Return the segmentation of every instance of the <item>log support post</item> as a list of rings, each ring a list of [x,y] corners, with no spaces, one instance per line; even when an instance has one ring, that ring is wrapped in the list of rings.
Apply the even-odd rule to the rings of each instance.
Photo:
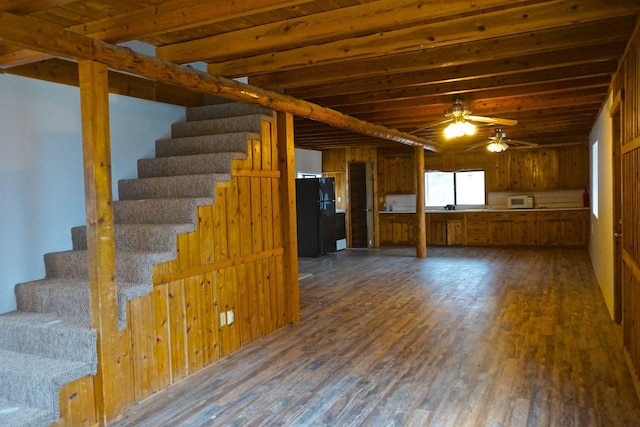
[[[281,175],[281,209],[283,215],[284,269],[284,274],[287,308],[286,316],[289,323],[297,323],[300,319],[299,289],[297,244],[297,229],[295,176],[293,116],[288,113],[276,112],[278,162]]]
[[[82,124],[82,135],[87,236],[88,273],[90,292],[92,327],[98,331],[98,370],[94,380],[94,385],[98,423],[103,426],[120,414],[122,408],[118,401],[119,391],[114,386],[117,373],[115,344],[119,333],[118,328],[114,223],[112,201],[110,136],[109,129],[108,74],[106,65],[87,60],[79,62],[79,78]]]
[[[415,223],[416,245],[416,256],[419,258],[426,258],[427,254],[426,241],[426,229],[425,206],[425,188],[424,165],[424,148],[418,145],[415,149],[416,179],[416,219]]]

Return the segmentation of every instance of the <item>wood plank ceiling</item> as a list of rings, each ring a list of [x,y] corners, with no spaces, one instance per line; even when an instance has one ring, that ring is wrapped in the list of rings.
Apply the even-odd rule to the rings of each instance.
[[[480,125],[476,136],[447,140],[442,137],[443,124],[444,112],[458,98],[476,115],[514,119],[519,123],[504,129],[509,138],[543,144],[553,144],[585,141],[608,92],[609,83],[637,23],[640,6],[639,0],[452,0],[438,1],[416,0],[171,0],[0,0],[0,12],[36,18],[87,36],[114,43],[136,40],[155,45],[157,57],[176,63],[206,62],[209,73],[229,77],[248,77],[249,83],[334,109],[357,118],[426,138],[443,149],[461,149],[485,140],[496,125]],[[374,144],[389,145],[387,141],[338,129],[303,118],[295,118],[295,135],[297,147],[317,149]],[[60,60],[11,45],[0,45],[0,67],[9,72],[28,74],[24,65],[40,61],[40,78],[51,79],[51,64],[60,65]]]

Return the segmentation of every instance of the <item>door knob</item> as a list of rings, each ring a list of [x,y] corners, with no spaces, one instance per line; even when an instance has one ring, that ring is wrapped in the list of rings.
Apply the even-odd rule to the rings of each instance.
[[[614,232],[614,237],[616,238],[620,238],[622,237],[622,233]]]

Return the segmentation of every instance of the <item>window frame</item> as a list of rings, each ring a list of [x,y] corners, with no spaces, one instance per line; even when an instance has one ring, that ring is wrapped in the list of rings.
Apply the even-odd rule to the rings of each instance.
[[[449,171],[429,170],[424,172],[425,186],[425,207],[438,207],[442,204],[428,204],[428,188],[427,177],[429,173],[437,173],[452,174],[453,192],[453,201],[455,206],[459,205],[458,200],[458,183],[456,177],[458,173],[473,172],[482,172],[484,185],[483,192],[483,202],[475,204],[463,204],[466,206],[481,206],[486,205],[486,200],[487,195],[486,186],[486,171],[483,169],[463,169],[465,170]]]

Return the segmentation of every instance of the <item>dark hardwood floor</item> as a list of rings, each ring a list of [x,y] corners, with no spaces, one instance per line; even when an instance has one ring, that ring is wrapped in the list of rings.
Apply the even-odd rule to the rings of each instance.
[[[429,248],[428,259],[417,259],[413,248],[349,250],[321,258],[300,260],[300,271],[314,274],[300,282],[303,321],[270,335],[127,410],[123,418],[112,426],[353,426],[640,426],[640,408],[619,342],[619,328],[610,320],[585,249],[493,248]]]

